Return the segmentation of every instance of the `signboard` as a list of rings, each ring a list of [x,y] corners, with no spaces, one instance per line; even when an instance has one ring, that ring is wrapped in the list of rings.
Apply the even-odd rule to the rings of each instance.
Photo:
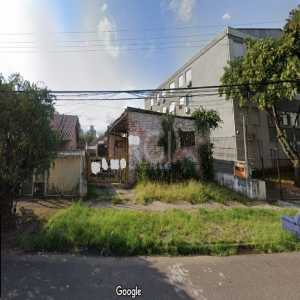
[[[245,163],[243,162],[235,162],[234,169],[234,176],[241,178],[246,178],[246,170]]]

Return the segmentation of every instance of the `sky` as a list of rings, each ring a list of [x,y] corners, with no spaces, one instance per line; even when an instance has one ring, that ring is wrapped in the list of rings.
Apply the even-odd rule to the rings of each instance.
[[[290,10],[299,4],[299,0],[254,0],[250,1],[230,0],[217,1],[208,0],[37,0],[0,0],[0,72],[5,76],[14,73],[20,73],[24,78],[53,90],[117,90],[155,88],[200,49],[227,26],[256,27],[282,27]],[[119,116],[126,106],[136,106],[143,107],[143,101],[64,102],[56,101],[56,110],[61,113],[78,115],[83,129],[87,129],[90,125],[94,125],[98,131],[103,132],[109,123]]]

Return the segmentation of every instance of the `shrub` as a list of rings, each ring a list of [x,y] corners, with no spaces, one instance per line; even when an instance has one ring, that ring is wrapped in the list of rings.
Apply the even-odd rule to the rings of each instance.
[[[186,159],[176,161],[176,162],[169,164],[150,164],[149,162],[143,161],[138,165],[137,170],[137,178],[139,182],[153,181],[154,182],[174,182],[183,180],[194,179],[198,178],[196,169],[195,164],[191,159],[185,158]]]

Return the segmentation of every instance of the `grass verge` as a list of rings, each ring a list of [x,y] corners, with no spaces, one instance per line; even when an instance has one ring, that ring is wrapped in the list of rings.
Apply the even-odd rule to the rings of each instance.
[[[246,203],[248,198],[231,190],[225,187],[213,183],[201,182],[192,180],[187,182],[170,184],[162,183],[149,182],[145,182],[139,183],[135,188],[136,198],[136,202],[146,204],[155,200],[168,203],[174,203],[182,201],[186,201],[195,204],[206,203],[204,202],[212,201],[225,204],[230,201],[236,201]]]
[[[255,250],[255,252],[276,252],[300,250],[300,242],[292,235],[284,231],[281,227],[280,216],[285,215],[295,215],[296,211],[289,209],[282,209],[278,210],[251,208],[235,208],[223,210],[214,210],[200,209],[194,212],[186,212],[178,210],[173,210],[166,212],[154,212],[132,211],[113,209],[99,209],[89,208],[80,203],[76,203],[69,208],[58,213],[50,219],[40,232],[30,235],[24,235],[19,238],[19,244],[23,249],[33,251],[79,251],[83,249],[95,250],[102,255],[115,255],[119,256],[136,255],[183,255],[202,254],[225,255],[238,253],[240,249]]]

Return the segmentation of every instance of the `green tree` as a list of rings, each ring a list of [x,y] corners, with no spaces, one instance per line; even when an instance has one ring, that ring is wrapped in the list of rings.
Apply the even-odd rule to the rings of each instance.
[[[12,75],[7,80],[2,76],[0,76],[0,196],[1,214],[6,217],[12,216],[13,201],[16,199],[21,184],[27,179],[31,177],[34,172],[41,172],[49,168],[52,160],[54,159],[57,147],[59,141],[56,133],[51,129],[50,122],[54,112],[53,101],[53,97],[46,88],[40,88],[36,85],[24,80],[18,75]]]
[[[298,33],[299,35],[300,25],[300,3],[295,9],[291,10],[290,14],[289,12],[289,18],[288,16],[287,22],[284,28],[285,32],[294,33]]]
[[[199,108],[192,113],[192,117],[195,119],[195,123],[197,131],[202,133],[203,135],[207,135],[209,136],[211,130],[213,130],[220,126],[222,122],[222,121],[217,111],[213,110],[205,110],[201,105]]]
[[[299,16],[299,7],[291,13],[281,38],[276,40],[270,38],[255,40],[250,39],[246,41],[246,53],[244,57],[231,61],[225,68],[225,72],[221,79],[222,86],[219,90],[220,95],[225,95],[227,99],[232,99],[240,104],[240,106],[255,106],[267,112],[276,129],[278,141],[287,157],[293,164],[295,171],[296,184],[300,186],[300,156],[297,150],[297,145],[293,141],[289,140],[287,134],[281,125],[280,118],[280,114],[278,108],[279,104],[289,101],[296,101],[295,98],[300,89],[299,79],[300,77],[300,59],[299,55],[300,47],[298,38],[299,34],[299,23],[296,21]],[[278,84],[267,84],[273,81],[291,81]]]
[[[89,145],[97,139],[97,133],[93,125],[90,125],[90,127],[86,132],[82,131],[80,135],[80,138],[83,144],[85,144]]]
[[[202,176],[204,180],[214,180],[213,153],[213,143],[209,142],[210,132],[219,127],[222,121],[217,111],[213,110],[206,110],[201,106],[191,114],[195,120],[195,124],[197,131],[201,133],[205,137],[207,138],[207,142],[199,146],[199,153],[201,161],[201,167],[203,174]]]
[[[171,157],[171,161],[176,150],[177,145],[176,144],[176,136],[174,128],[174,124],[175,118],[173,115],[169,114],[163,116],[161,122],[162,132],[159,138],[158,143],[159,146],[163,147],[165,155],[168,155],[169,149],[169,142],[171,147],[170,151]],[[170,137],[170,142],[169,140]]]

